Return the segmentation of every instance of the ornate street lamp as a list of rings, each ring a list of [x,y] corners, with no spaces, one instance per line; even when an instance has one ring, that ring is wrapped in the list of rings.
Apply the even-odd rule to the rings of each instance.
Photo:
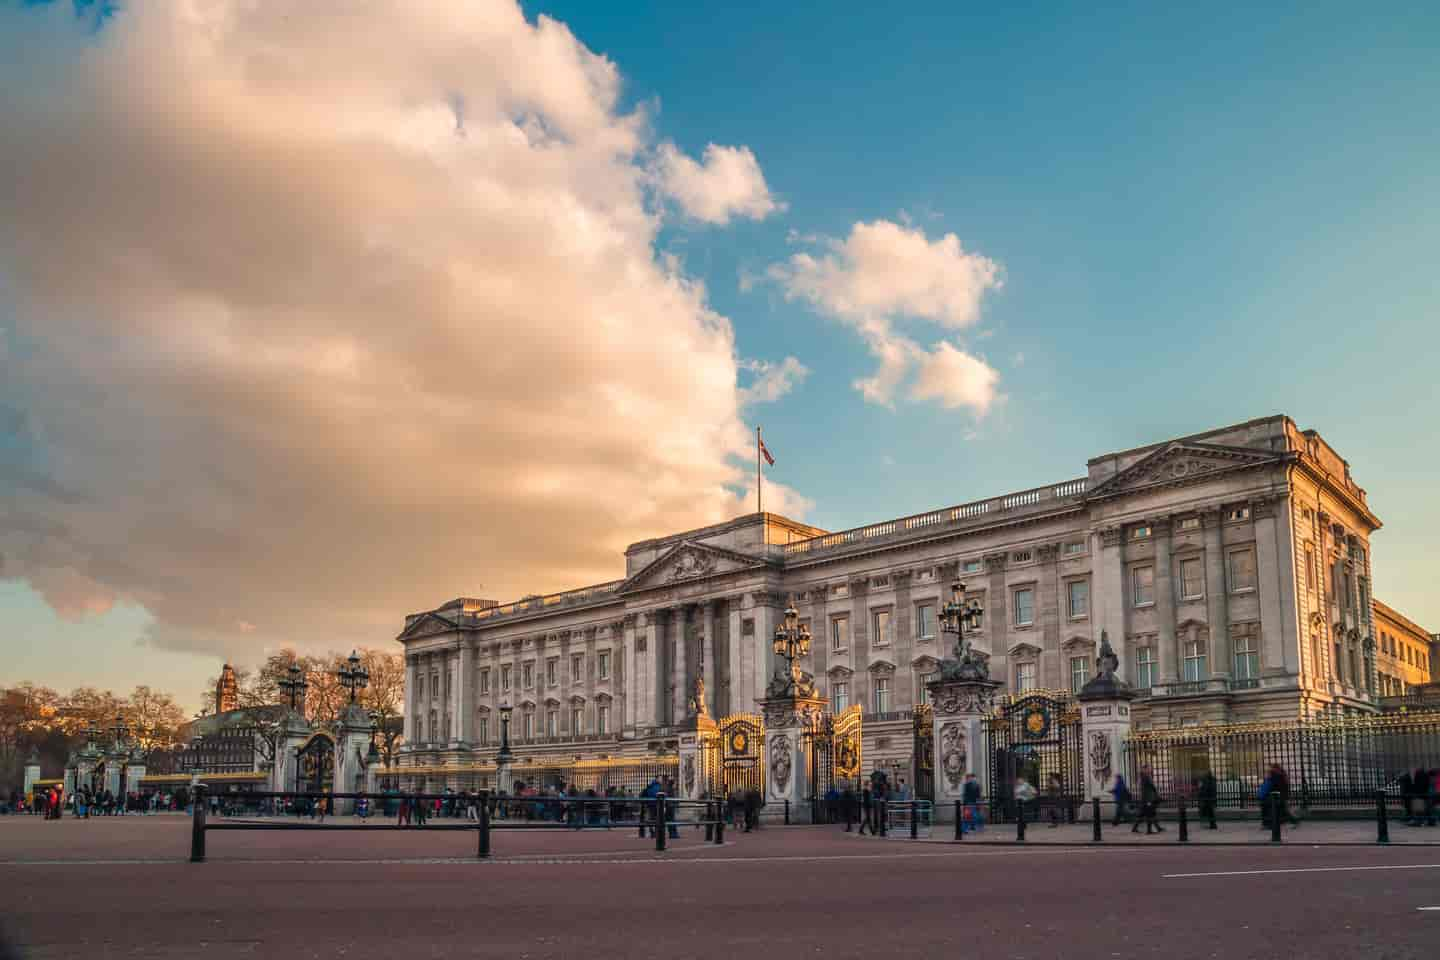
[[[304,670],[296,663],[292,662],[287,672],[287,676],[278,682],[278,687],[289,696],[290,710],[298,711],[305,695],[308,685]]]
[[[117,714],[114,725],[108,731],[112,733],[114,749],[119,750],[130,733],[130,729],[126,723],[122,715]]]
[[[808,626],[800,622],[798,613],[792,601],[786,608],[782,622],[776,629],[772,639],[772,649],[776,656],[787,662],[783,673],[778,670],[769,695],[810,695],[813,691],[808,677],[799,666],[799,660],[810,653],[812,639]]]
[[[965,595],[965,583],[956,580],[951,589],[951,599],[941,609],[939,615],[942,631],[956,634],[955,660],[964,660],[968,653],[963,639],[966,626],[973,632],[981,628],[984,612],[979,600],[972,598],[967,601]]]
[[[509,763],[513,756],[510,749],[509,736],[509,728],[513,709],[509,702],[501,703],[499,710],[501,721],[501,742],[497,757],[497,763]]]
[[[336,674],[341,686],[349,691],[349,703],[355,704],[358,691],[368,688],[369,678],[368,671],[362,664],[357,651],[352,651],[352,653],[338,670]]]
[[[86,750],[93,750],[96,739],[101,731],[93,719],[87,725],[85,732],[87,741],[86,746]]]
[[[192,738],[190,743],[191,751],[190,764],[192,777],[198,780],[199,776],[205,771],[201,759],[201,749],[204,741],[202,736],[197,735]]]

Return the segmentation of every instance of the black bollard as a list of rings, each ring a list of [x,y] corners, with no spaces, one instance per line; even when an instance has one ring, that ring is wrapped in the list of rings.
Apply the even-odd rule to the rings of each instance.
[[[1025,831],[1026,827],[1024,802],[1017,800],[1017,842],[1025,842]]]
[[[877,812],[879,816],[879,835],[883,837],[887,836],[888,816],[888,800],[882,800],[877,805]]]
[[[790,825],[790,802],[788,798],[784,802],[784,825]]]
[[[958,800],[955,803],[955,840],[959,841],[963,840],[963,812],[962,801]]]
[[[206,786],[202,784],[196,784],[193,794],[192,844],[190,862],[197,863],[204,862],[206,858]]]
[[[1383,790],[1378,790],[1376,794],[1377,812],[1377,843],[1386,844],[1390,843],[1388,824],[1388,813],[1385,794]]]
[[[668,812],[666,808],[665,794],[657,793],[655,797],[655,810],[654,817],[656,842],[655,846],[656,852],[664,852],[666,848],[666,839]]]
[[[639,838],[644,839],[646,826],[646,802],[644,798],[638,800],[638,809],[637,809],[639,825]]]
[[[1102,842],[1101,811],[1101,802],[1099,797],[1092,798],[1092,812],[1093,816],[1092,825],[1092,838],[1093,842]]]
[[[713,842],[714,820],[715,822],[714,812],[715,808],[714,804],[707,802],[704,813],[706,819],[704,840],[708,842]]]
[[[918,838],[918,801],[912,801],[909,803],[910,809],[910,839],[914,840]]]
[[[715,845],[721,845],[723,842],[725,823],[723,808],[717,805],[717,814],[713,841]]]
[[[1270,797],[1271,801],[1271,842],[1281,842],[1280,801],[1280,795],[1277,791],[1272,790]]]
[[[1188,842],[1188,831],[1187,808],[1183,797],[1178,800],[1178,842],[1184,843]]]
[[[478,847],[477,858],[484,859],[491,857],[490,816],[490,805],[488,793],[482,793],[479,804]]]

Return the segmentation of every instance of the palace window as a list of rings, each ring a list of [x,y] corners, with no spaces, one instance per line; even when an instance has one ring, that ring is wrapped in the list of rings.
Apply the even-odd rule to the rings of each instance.
[[[576,707],[571,709],[571,727],[570,731],[573,736],[583,735],[584,731],[583,708]]]
[[[1136,686],[1140,688],[1150,688],[1155,684],[1157,677],[1157,661],[1155,646],[1146,645],[1137,647],[1135,655],[1136,665]]]
[[[479,680],[479,694],[485,695],[490,693],[490,672],[489,668],[485,668],[480,671]]]
[[[1062,553],[1068,556],[1082,554],[1085,550],[1085,545],[1084,541],[1068,541],[1062,544]]]
[[[1070,685],[1072,693],[1078,693],[1089,679],[1089,658],[1085,656],[1074,656],[1069,659],[1070,673]]]
[[[844,681],[838,681],[831,684],[832,702],[832,712],[839,714],[849,707],[849,683]]]
[[[1207,679],[1206,654],[1204,643],[1198,639],[1189,640],[1184,644],[1183,661],[1183,680],[1187,682],[1199,682]]]
[[[506,664],[501,667],[501,688],[502,692],[509,692],[512,688],[512,670],[511,665]]]
[[[1248,680],[1259,679],[1259,654],[1256,638],[1250,632],[1236,637],[1234,642],[1235,676],[1236,680]]]
[[[936,674],[932,672],[918,675],[918,687],[916,699],[916,704],[925,705],[930,702],[928,684],[936,679]]]
[[[1133,605],[1138,607],[1154,604],[1154,567],[1146,566],[1132,568],[1132,591]]]
[[[1363,677],[1360,675],[1356,650],[1353,647],[1348,650],[1348,664],[1352,685],[1358,687],[1363,686]]]
[[[522,689],[532,689],[534,686],[534,666],[533,662],[525,662],[522,666]]]
[[[1307,543],[1304,550],[1305,580],[1307,590],[1313,591],[1315,587],[1315,560],[1313,547]]]
[[[1068,581],[1067,588],[1067,608],[1068,616],[1073,619],[1088,616],[1089,598],[1089,583],[1085,580]]]
[[[596,733],[601,735],[609,733],[609,722],[610,706],[602,704],[597,707],[596,716]]]
[[[480,745],[487,745],[489,741],[488,730],[488,716],[482,716],[477,719],[477,724],[476,728],[477,734],[477,740]]]
[[[558,736],[558,710],[551,709],[546,711],[545,731],[545,735],[552,738]]]
[[[572,683],[581,683],[583,680],[583,655],[571,655],[571,673]]]
[[[1199,517],[1186,517],[1181,520],[1178,528],[1182,531],[1188,531],[1195,530],[1200,528],[1201,522]]]
[[[874,611],[873,618],[874,638],[872,643],[876,646],[887,646],[891,641],[890,622],[892,613],[888,610]]]
[[[425,676],[418,676],[416,680],[417,688],[417,700],[424,700],[425,696]]]
[[[1229,569],[1231,592],[1241,592],[1255,589],[1256,581],[1255,555],[1253,549],[1233,550],[1229,555]]]
[[[524,739],[529,740],[534,739],[535,729],[535,716],[533,711],[527,710],[523,713],[522,722],[522,734]]]
[[[552,687],[560,682],[560,657],[552,657],[545,661],[545,686]]]
[[[1015,625],[1020,626],[1031,625],[1034,621],[1034,610],[1033,605],[1034,593],[1031,587],[1015,590],[1014,601]]]
[[[1011,562],[1016,564],[1027,563],[1031,561],[1033,557],[1032,551],[1028,550],[1016,551],[1012,553]]]
[[[1037,664],[1033,662],[1017,663],[1016,674],[1016,689],[1019,694],[1036,689],[1037,685]]]
[[[1336,641],[1333,645],[1332,670],[1334,679],[1338,681],[1343,681],[1342,670],[1342,647],[1340,642]]]
[[[1152,534],[1152,528],[1148,525],[1141,525],[1132,528],[1130,531],[1130,539],[1135,540],[1150,538]]]
[[[849,631],[849,616],[834,617],[831,622],[832,644],[832,649],[838,651],[848,649]]]
[[[873,682],[874,712],[878,714],[889,713],[891,704],[891,696],[890,677],[876,677]]]
[[[933,604],[922,604],[917,607],[916,617],[917,631],[917,639],[929,639],[935,637],[935,608]]]
[[[1251,514],[1249,506],[1231,509],[1227,512],[1227,519],[1230,521],[1241,521],[1249,519]]]
[[[983,565],[983,561],[979,559],[965,561],[963,565],[963,571],[967,573],[972,573],[981,572]]]
[[[1180,564],[1181,580],[1181,599],[1191,600],[1203,598],[1204,592],[1204,578],[1202,562],[1199,558],[1182,559]]]
[[[604,680],[609,679],[610,673],[610,651],[600,651],[597,656],[597,675],[600,680]]]

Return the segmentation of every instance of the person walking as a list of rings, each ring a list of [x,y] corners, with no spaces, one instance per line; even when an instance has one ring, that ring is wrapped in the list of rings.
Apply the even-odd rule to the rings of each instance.
[[[1295,828],[1302,822],[1294,816],[1289,806],[1290,788],[1287,773],[1281,765],[1277,763],[1271,766],[1266,782],[1269,786],[1263,806],[1262,825],[1268,828],[1274,826],[1272,818],[1278,818],[1282,822],[1288,822]]]
[[[1216,810],[1218,790],[1216,779],[1212,771],[1207,769],[1198,779],[1195,792],[1197,797],[1200,817],[1207,822],[1208,829],[1217,830]]]
[[[1046,790],[1049,824],[1049,828],[1059,828],[1061,821],[1061,807],[1063,799],[1063,783],[1059,773],[1052,772],[1048,777]]]
[[[1027,778],[1022,775],[1016,777],[1013,792],[1017,807],[1017,818],[1025,816],[1029,804],[1036,798],[1037,794],[1036,788],[1028,782]],[[1032,816],[1026,819],[1033,819]]]
[[[1138,832],[1142,818],[1146,827],[1146,835],[1159,832],[1164,832],[1165,828],[1159,825],[1157,819],[1158,807],[1160,796],[1158,789],[1154,782],[1149,766],[1141,768],[1140,781],[1140,815],[1132,827],[1132,833]]]
[[[861,809],[862,817],[859,834],[863,836],[868,831],[873,836],[877,834],[874,817],[874,796],[871,785],[867,784],[862,787],[861,798]]]
[[[968,832],[975,832],[983,830],[985,825],[980,806],[981,792],[979,783],[973,772],[965,775],[962,790],[962,802],[963,806],[962,821],[962,832],[966,832],[963,821],[969,819],[969,824]]]
[[[409,826],[411,823],[411,803],[408,795],[402,794],[399,799],[398,810],[397,827],[402,826]]]
[[[1125,779],[1122,774],[1116,772],[1110,792],[1114,798],[1115,811],[1111,826],[1116,827],[1129,819],[1129,808],[1132,801],[1132,797]]]

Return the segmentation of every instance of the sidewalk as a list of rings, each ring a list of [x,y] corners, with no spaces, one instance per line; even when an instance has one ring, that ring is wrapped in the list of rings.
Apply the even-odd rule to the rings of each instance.
[[[1301,827],[1283,826],[1281,842],[1309,845],[1374,845],[1377,841],[1377,824],[1371,820],[1326,820],[1302,821]],[[1188,844],[1193,845],[1272,845],[1270,829],[1261,827],[1257,821],[1221,820],[1216,831],[1191,821],[1188,826]],[[1092,823],[1086,820],[1053,828],[1044,823],[1026,825],[1025,845],[1089,845],[1094,843]],[[923,841],[931,843],[996,844],[1014,845],[1018,840],[1015,823],[991,824],[978,833],[966,833],[962,841],[955,841],[953,823],[935,824]],[[1132,823],[1113,827],[1103,820],[1101,844],[1150,846],[1179,843],[1179,824],[1172,820],[1160,822],[1164,832],[1147,836],[1143,827],[1132,833]],[[1389,845],[1440,846],[1440,828],[1406,826],[1403,821],[1392,820],[1389,824]],[[909,842],[907,826],[883,839]]]

